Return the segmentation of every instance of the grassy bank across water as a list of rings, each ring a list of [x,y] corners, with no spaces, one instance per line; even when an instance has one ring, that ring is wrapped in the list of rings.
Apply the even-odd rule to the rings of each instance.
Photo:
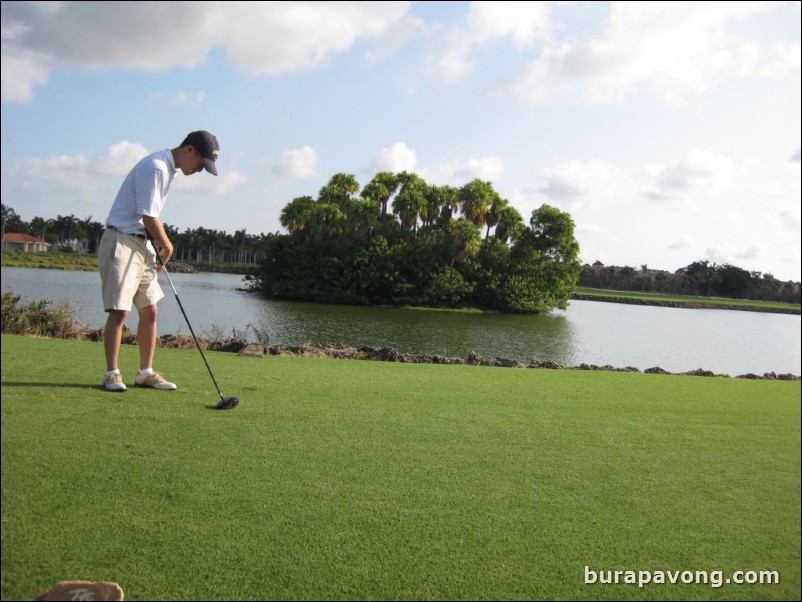
[[[612,302],[617,303],[695,309],[721,309],[802,315],[802,308],[798,305],[778,302],[758,301],[743,299],[730,299],[714,297],[704,297],[666,294],[645,292],[630,292],[584,288],[578,288],[572,299],[578,300]]]
[[[197,351],[159,349],[157,366],[180,385],[176,392],[131,389],[122,395],[101,390],[102,347],[96,343],[2,335],[2,598],[29,599],[64,578],[120,582],[127,599],[605,599],[792,600],[800,598],[800,382],[693,378],[635,373],[533,370],[279,357],[250,358],[209,351],[209,361],[225,394],[241,397],[239,408],[224,413],[207,409],[218,397]],[[586,566],[592,571],[721,571],[721,584],[586,584]],[[730,581],[740,571],[775,571],[780,583],[740,585]],[[130,384],[138,356],[136,347],[123,346],[120,362]]]

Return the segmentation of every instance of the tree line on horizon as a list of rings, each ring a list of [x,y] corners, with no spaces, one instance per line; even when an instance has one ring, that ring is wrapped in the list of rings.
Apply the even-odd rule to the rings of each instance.
[[[627,266],[605,266],[599,262],[583,265],[576,286],[600,289],[708,296],[800,303],[800,282],[779,281],[772,274],[746,270],[729,264],[719,265],[701,259],[675,271],[654,270],[643,264],[638,268]],[[166,223],[165,228],[175,247],[174,260],[207,265],[226,263],[244,264],[256,269],[265,259],[269,242],[280,233],[252,235],[241,229],[232,234],[207,228],[186,229],[182,232]],[[2,203],[2,232],[16,232],[33,235],[51,244],[55,250],[95,253],[105,226],[91,217],[80,219],[74,215],[58,216],[54,219],[35,217],[29,222],[22,220],[11,207]],[[396,202],[389,195],[385,200],[380,181],[394,175],[386,173],[373,179],[361,192],[362,198],[372,198],[380,202],[380,215],[386,215]],[[303,226],[298,222],[299,211],[311,197],[301,197],[286,205],[281,216],[282,225],[290,234]],[[505,230],[511,230],[508,240],[514,236],[522,222],[513,214],[508,214],[499,228],[496,215],[491,213],[485,235],[493,228],[495,233],[505,237]],[[341,179],[342,175],[334,177],[321,191],[324,199],[333,192],[326,187]],[[303,227],[313,230],[320,226],[313,221]],[[447,187],[441,193],[454,195],[454,190]],[[404,211],[408,221],[410,208]],[[417,225],[423,227],[426,222],[421,220]]]
[[[629,266],[605,266],[598,261],[592,265],[585,264],[579,278],[578,286],[597,289],[605,289],[621,291],[636,291],[683,295],[710,296],[734,299],[743,299],[800,304],[800,283],[791,281],[783,282],[776,279],[773,275],[744,269],[730,264],[720,265],[704,260],[694,262],[673,272],[649,269],[644,263],[639,269]]]
[[[246,264],[257,264],[262,260],[265,241],[271,234],[249,235],[245,229],[238,230],[233,234],[201,227],[180,231],[169,223],[164,223],[165,230],[174,246],[174,260],[211,264],[219,262]],[[92,215],[80,220],[74,214],[66,215],[59,215],[54,219],[35,217],[29,222],[22,220],[13,209],[2,204],[2,232],[13,232],[27,234],[38,237],[53,246],[54,250],[95,254],[105,228],[105,223],[93,220]]]

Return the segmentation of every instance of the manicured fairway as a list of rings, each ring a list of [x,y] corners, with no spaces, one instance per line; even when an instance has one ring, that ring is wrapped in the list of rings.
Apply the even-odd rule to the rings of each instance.
[[[225,395],[238,395],[241,405],[230,412],[206,409],[219,399],[197,350],[158,350],[156,367],[180,385],[175,393],[135,389],[119,395],[102,392],[103,353],[100,344],[2,335],[2,599],[26,600],[66,578],[119,582],[127,600],[188,599],[610,599],[800,599],[800,383],[628,373],[426,365],[284,357],[246,358],[220,352],[206,355]],[[722,576],[722,584],[586,584],[587,571],[690,571]],[[738,585],[731,580],[737,571],[776,571],[780,583]],[[123,346],[122,367],[130,385],[137,362],[136,347]]]

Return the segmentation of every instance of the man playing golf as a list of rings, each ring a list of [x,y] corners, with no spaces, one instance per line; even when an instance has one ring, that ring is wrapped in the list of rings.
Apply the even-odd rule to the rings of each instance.
[[[136,385],[172,391],[178,387],[152,369],[157,339],[158,303],[164,296],[156,275],[162,268],[157,263],[156,252],[147,239],[151,238],[158,245],[161,261],[166,265],[173,252],[173,246],[166,234],[160,216],[173,178],[179,169],[187,176],[205,170],[217,176],[216,161],[219,151],[219,145],[215,136],[206,131],[195,131],[190,133],[178,147],[155,152],[139,161],[125,178],[106,220],[106,228],[98,249],[98,266],[100,271],[104,308],[108,315],[104,332],[104,342],[107,367],[103,380],[104,390],[119,392],[126,390],[118,365],[118,359],[124,325],[132,306],[136,306],[139,318],[137,336],[140,358],[140,369],[135,378]]]

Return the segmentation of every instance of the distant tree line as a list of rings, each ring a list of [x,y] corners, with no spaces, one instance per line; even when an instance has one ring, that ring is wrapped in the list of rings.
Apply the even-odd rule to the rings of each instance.
[[[477,307],[509,312],[532,313],[567,307],[582,267],[578,259],[579,246],[574,237],[574,223],[571,216],[545,204],[533,212],[527,225],[518,211],[502,198],[489,182],[475,179],[461,187],[429,185],[415,173],[379,172],[362,189],[353,174],[336,173],[316,196],[296,197],[283,208],[279,220],[289,233],[268,239],[266,257],[254,279],[253,288],[269,297],[346,304],[382,304],[433,307]]]
[[[167,223],[163,225],[174,247],[174,259],[184,261],[209,264],[224,262],[256,265],[263,259],[266,240],[273,234],[248,235],[245,229],[237,230],[234,234],[203,228],[187,229],[182,232]],[[29,222],[22,220],[13,209],[2,204],[2,232],[16,232],[35,236],[53,245],[54,250],[70,251],[95,254],[105,228],[104,223],[93,221],[92,215],[81,220],[74,215],[58,216],[54,219],[35,217]]]
[[[605,266],[599,262],[584,266],[580,275],[578,285],[583,287],[625,291],[643,291],[684,295],[714,296],[736,299],[746,299],[800,304],[800,283],[791,281],[783,282],[778,280],[772,275],[754,271],[750,271],[728,264],[720,265],[704,260],[694,262],[673,272],[649,269],[647,265],[641,265],[639,269],[632,267]]]

